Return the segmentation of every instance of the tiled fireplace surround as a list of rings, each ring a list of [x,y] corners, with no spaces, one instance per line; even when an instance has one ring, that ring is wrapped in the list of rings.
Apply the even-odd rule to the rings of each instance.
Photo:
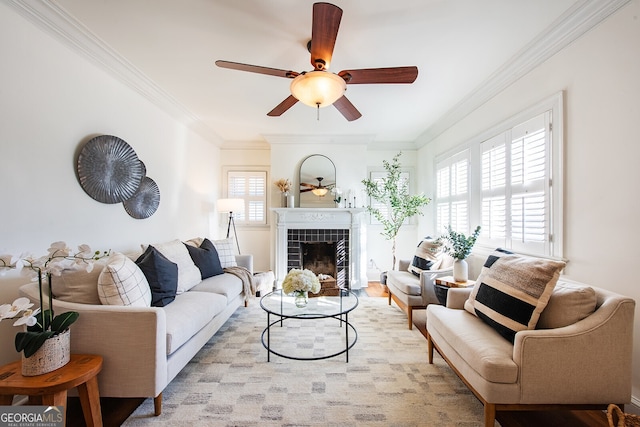
[[[302,268],[302,243],[314,243],[321,242],[336,243],[336,265],[337,281],[340,286],[352,289],[360,289],[366,282],[366,248],[364,242],[365,230],[363,221],[364,215],[364,209],[350,208],[346,209],[334,208],[275,208],[274,210],[276,218],[276,277],[279,288],[287,272],[292,268]]]

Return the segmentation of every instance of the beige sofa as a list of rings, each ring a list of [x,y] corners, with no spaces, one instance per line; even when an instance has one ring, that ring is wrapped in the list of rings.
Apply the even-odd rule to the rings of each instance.
[[[54,299],[53,304],[55,312],[76,311],[80,313],[79,319],[71,327],[71,353],[98,354],[104,357],[103,368],[98,378],[100,395],[104,397],[153,397],[155,405],[155,416],[161,413],[162,391],[210,339],[239,307],[247,304],[246,285],[241,277],[225,271],[225,273],[204,279],[188,291],[178,294],[172,302],[163,307],[139,307],[80,303]],[[39,301],[38,283],[30,283],[20,287],[20,293],[35,302]],[[251,275],[253,267],[253,259],[251,255],[236,255],[237,265],[246,269]],[[88,287],[96,287],[96,283],[86,283]]]
[[[540,316],[537,329],[516,332],[513,345],[479,318],[462,308],[473,289],[455,288],[449,289],[446,307],[432,304],[427,307],[428,353],[429,363],[433,363],[433,349],[437,351],[484,405],[484,426],[494,427],[496,410],[606,409],[609,403],[625,404],[631,401],[632,332],[635,302],[631,299],[600,288],[579,286],[559,282]],[[581,319],[573,323],[569,319],[578,313]]]
[[[439,304],[434,288],[435,278],[451,275],[453,270],[453,263],[454,259],[443,253],[438,255],[441,260],[437,269],[423,271],[417,276],[408,271],[411,264],[411,260],[399,260],[398,265],[398,270],[388,271],[386,284],[388,289],[388,302],[391,306],[392,299],[403,311],[407,312],[409,329],[413,328],[413,310],[418,309],[423,309],[430,304]]]

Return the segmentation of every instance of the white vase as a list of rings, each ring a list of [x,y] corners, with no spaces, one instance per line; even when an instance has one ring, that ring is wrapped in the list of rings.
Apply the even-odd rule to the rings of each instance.
[[[453,275],[454,281],[459,282],[466,282],[468,279],[468,263],[463,259],[455,259],[453,266]]]
[[[53,337],[46,340],[43,344],[34,354],[27,358],[24,356],[24,352],[21,352],[22,356],[22,364],[21,368],[23,376],[34,376],[44,374],[55,370],[67,364],[70,360],[70,329]]]

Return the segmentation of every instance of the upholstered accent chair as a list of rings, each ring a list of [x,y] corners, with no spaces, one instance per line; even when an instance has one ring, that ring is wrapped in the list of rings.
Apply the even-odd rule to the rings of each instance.
[[[438,256],[437,269],[431,270],[423,270],[417,275],[409,270],[411,267],[411,260],[401,260],[399,261],[397,270],[388,271],[387,276],[388,300],[389,306],[394,300],[401,309],[407,313],[408,319],[408,327],[412,330],[413,323],[412,319],[413,310],[426,308],[430,304],[439,304],[434,288],[436,278],[452,274],[454,259],[447,254],[441,253]]]

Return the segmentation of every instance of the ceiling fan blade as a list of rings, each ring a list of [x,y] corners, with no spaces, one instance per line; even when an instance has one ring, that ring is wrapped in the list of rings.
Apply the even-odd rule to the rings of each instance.
[[[298,102],[298,101],[293,95],[289,95],[289,96],[266,115],[274,117],[276,116],[280,116]]]
[[[329,68],[342,15],[342,9],[334,5],[327,3],[315,3],[313,6],[313,16],[311,46],[311,63],[317,71],[321,69]]]
[[[381,84],[392,83],[413,83],[416,79],[418,75],[418,68],[415,66],[408,66],[406,67],[372,68],[370,69],[343,70],[337,74],[349,84]]]
[[[266,67],[233,62],[221,60],[217,60],[215,63],[218,67],[261,74],[276,76],[278,77],[295,78],[299,73],[289,70],[284,70]]]
[[[344,95],[340,98],[333,104],[338,110],[348,121],[352,121],[356,120],[362,116],[362,115],[352,103]]]

